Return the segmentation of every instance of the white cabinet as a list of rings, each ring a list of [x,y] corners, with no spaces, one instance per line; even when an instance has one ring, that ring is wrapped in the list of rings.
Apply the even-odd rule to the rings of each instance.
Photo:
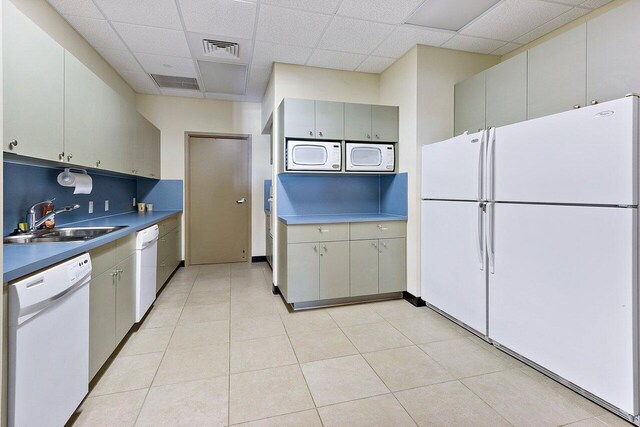
[[[398,107],[377,105],[359,104],[345,104],[344,121],[345,125],[345,135],[344,139],[348,141],[391,142],[398,142],[398,136],[399,114]]]
[[[587,42],[586,23],[564,33],[544,43],[534,47],[528,51],[528,118],[531,119],[585,106],[586,102],[587,55],[586,50]]]
[[[63,150],[64,102],[64,49],[35,24],[25,16],[9,1],[3,1],[3,58],[4,64],[3,87],[3,114],[4,118],[3,151],[20,155],[55,161],[60,161]]]
[[[527,52],[522,53],[495,66],[486,71],[486,127],[497,127],[526,120],[527,116]]]
[[[482,72],[473,76],[466,80],[455,85],[454,94],[454,135],[459,135],[465,132],[473,133],[485,128],[486,124],[485,98],[486,72]]]
[[[339,102],[306,100],[304,99],[284,99],[284,133],[286,137],[291,138],[319,139],[334,140],[342,140],[344,137],[344,104]]]

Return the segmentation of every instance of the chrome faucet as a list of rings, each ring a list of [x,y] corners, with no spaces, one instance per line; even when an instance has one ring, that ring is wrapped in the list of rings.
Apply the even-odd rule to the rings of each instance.
[[[52,199],[39,202],[30,207],[27,216],[27,220],[28,228],[29,232],[33,232],[39,227],[47,221],[55,216],[56,214],[64,212],[69,212],[80,208],[79,204],[72,206],[67,206],[55,211],[49,213],[45,215],[40,219],[36,220],[36,207],[37,207],[43,204],[52,203],[56,199],[52,197]]]

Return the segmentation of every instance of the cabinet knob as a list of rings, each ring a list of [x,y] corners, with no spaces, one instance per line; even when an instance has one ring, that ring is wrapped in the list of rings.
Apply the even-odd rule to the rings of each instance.
[[[70,161],[73,157],[73,156],[71,153],[67,155],[67,161]]]
[[[59,154],[59,160],[64,160],[64,156],[65,154],[66,153],[62,152],[60,153]]]
[[[313,136],[313,131],[309,131],[309,135],[312,136]]]
[[[370,134],[366,134],[366,138],[368,139],[372,139],[371,138]]]
[[[15,140],[11,140],[9,144],[9,149],[12,150],[18,145],[18,141],[14,139]]]
[[[101,162],[99,159],[96,163],[96,167],[99,167],[101,163]]]
[[[326,245],[323,245],[323,248],[326,253],[328,250]]]
[[[372,242],[372,246],[377,249],[378,248],[377,244]]]
[[[318,250],[317,246],[315,244],[313,248],[316,253]]]
[[[599,103],[598,102],[597,100],[592,100],[591,103],[591,105],[595,105]]]
[[[320,131],[319,134],[319,136],[323,137],[321,136],[323,136],[323,132]]]
[[[380,139],[379,135],[377,133],[375,136],[376,139]]]
[[[577,104],[573,106],[573,109],[578,109],[582,107],[578,104]]]
[[[386,246],[388,245],[384,242],[381,243],[384,248],[388,247]]]

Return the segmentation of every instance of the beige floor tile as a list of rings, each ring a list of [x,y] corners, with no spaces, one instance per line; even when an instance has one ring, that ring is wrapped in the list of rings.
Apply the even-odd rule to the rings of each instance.
[[[279,316],[274,314],[274,315],[256,317],[240,318],[235,318],[231,320],[231,341],[240,341],[273,336],[286,335],[286,332],[283,324]]]
[[[186,304],[187,306],[210,305],[214,304],[221,303],[229,302],[231,297],[229,289],[221,289],[223,290],[203,291],[192,291],[188,297]]]
[[[181,314],[183,308],[173,308],[153,307],[144,320],[140,328],[172,327],[176,325]]]
[[[461,336],[452,322],[442,319],[432,318],[431,316],[422,314],[422,315],[406,318],[396,318],[388,320],[391,324],[415,344],[424,344],[432,342],[455,339]]]
[[[523,368],[528,366],[506,353],[500,350],[495,346],[476,336],[472,335],[466,338],[467,339],[485,350],[490,352],[497,357],[505,361],[511,365],[515,368]]]
[[[589,419],[578,421],[574,423],[566,424],[565,427],[605,427],[608,425],[597,418],[589,418]]]
[[[623,419],[618,416],[611,413],[606,413],[597,417],[599,421],[600,421],[611,427],[629,427],[634,425]]]
[[[197,323],[191,323],[179,324],[175,329],[173,335],[169,344],[169,348],[177,349],[225,343],[229,342],[229,325],[228,320],[220,320],[220,321]]]
[[[160,307],[169,308],[182,308],[187,300],[189,293],[187,292],[167,292],[169,293],[162,292],[159,296],[154,303],[154,306],[160,308]]]
[[[297,360],[288,338],[285,334],[284,336],[268,337],[245,341],[232,342],[230,355],[231,361],[231,373],[236,373],[288,365],[297,364]]]
[[[419,308],[414,306],[410,303],[402,299],[379,302],[370,304],[371,309],[387,320],[397,318],[402,318],[413,317],[422,315],[425,309],[424,307]]]
[[[467,426],[488,427],[509,426],[508,422],[501,417],[498,413],[458,381],[453,381],[395,393],[398,400],[420,426],[440,426],[444,427],[455,426]]]
[[[466,338],[461,338],[453,340],[442,341],[426,344],[420,346],[426,353],[452,373],[458,378],[469,377],[513,368],[514,365],[475,344]]]
[[[274,368],[259,371],[234,374],[230,376],[230,423],[234,424],[266,418],[314,408],[314,404],[299,366],[294,364],[289,366]]]
[[[208,305],[190,306],[185,306],[181,314],[178,324],[195,323],[203,323],[229,319],[229,302],[223,302],[225,303],[220,303]]]
[[[168,349],[165,353],[164,357],[153,382],[154,386],[211,378],[218,376],[227,375],[229,370],[229,344],[216,344],[218,345],[196,347],[183,349]]]
[[[557,426],[593,417],[601,412],[600,408],[567,389],[561,390],[551,385],[530,376],[518,369],[513,369],[460,380],[471,390],[500,413],[503,417],[516,426]]]
[[[392,394],[388,394],[324,407],[318,409],[324,426],[327,427],[386,427],[391,426],[395,427],[414,426],[416,425],[409,415]]]
[[[413,343],[397,330],[386,322],[367,324],[342,328],[344,332],[360,352],[368,352],[414,345]]]
[[[244,299],[234,298],[232,296],[231,307],[231,317],[235,319],[237,318],[258,317],[273,315],[278,314],[278,312],[275,306],[275,299],[271,298],[264,298],[248,300]]]
[[[234,427],[322,427],[322,424],[316,410],[312,409],[313,410],[308,410],[280,416],[239,424],[235,424]]]
[[[78,427],[91,426],[111,426],[118,427],[133,426],[147,394],[147,389],[141,389],[132,391],[87,398],[82,404],[77,413],[78,414],[73,425]]]
[[[162,352],[137,355],[116,357],[106,371],[101,377],[89,395],[94,396],[146,388],[150,386],[163,356]]]
[[[153,328],[144,329],[142,328],[132,333],[129,337],[119,353],[119,356],[133,355],[157,352],[164,352],[171,338],[174,329],[173,325],[169,327]]]
[[[358,354],[358,351],[342,331],[338,329],[330,329],[303,334],[295,335],[289,338],[300,363],[310,362],[320,360],[351,355]]]
[[[428,385],[452,380],[456,377],[421,351],[418,347],[413,346],[386,350],[363,354],[363,356],[378,375],[384,382],[390,390],[396,391]]]
[[[230,289],[230,282],[228,278],[220,278],[202,279],[198,278],[194,283],[191,289],[192,292],[202,292],[221,291]]]
[[[291,336],[299,334],[303,334],[323,330],[339,328],[337,325],[325,310],[308,310],[310,311],[292,312],[294,313],[281,314],[281,318],[289,335]]]
[[[381,322],[385,320],[373,310],[370,305],[362,304],[354,305],[331,308],[326,311],[340,327],[345,327],[357,325]]]
[[[304,375],[317,407],[388,393],[388,389],[363,358],[359,355],[356,355],[301,364]]]
[[[184,293],[188,293],[190,292],[194,282],[193,280],[177,279],[176,280],[175,276],[163,288],[160,295],[171,294]]]
[[[182,383],[151,388],[139,416],[136,426],[158,426],[162,425],[181,426],[226,426],[228,421],[228,377],[224,376],[208,380]]]

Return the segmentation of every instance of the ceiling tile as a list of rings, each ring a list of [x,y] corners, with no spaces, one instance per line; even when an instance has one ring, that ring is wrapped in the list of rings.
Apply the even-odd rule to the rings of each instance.
[[[343,0],[338,10],[337,14],[339,15],[373,21],[395,24],[403,23],[424,0],[395,0],[391,1],[387,0]]]
[[[334,69],[352,71],[354,71],[358,66],[366,57],[366,55],[317,49],[315,49],[308,61],[306,65],[310,66]]]
[[[185,34],[181,31],[151,27],[122,23],[112,23],[125,42],[134,53],[147,53],[161,55],[185,57],[189,58],[191,55],[186,41]]]
[[[321,40],[317,47],[324,49],[355,53],[368,54],[372,52],[395,28],[391,25],[335,16],[332,20]]]
[[[253,38],[253,34],[255,22],[255,17],[257,5],[253,2],[228,0],[179,0],[179,4],[187,31],[203,33],[217,34],[227,36],[248,39]]]
[[[472,21],[484,13],[501,0],[426,0],[407,21],[407,23],[426,27],[458,31]]]
[[[575,6],[579,5],[585,1],[586,0],[542,0],[544,1],[548,1],[557,3],[561,3],[573,6]]]
[[[375,73],[381,73],[385,70],[392,64],[395,62],[395,58],[391,58],[372,56],[370,56],[364,60],[356,70],[360,72]]]
[[[271,67],[266,68],[262,67],[256,67],[252,65],[249,73],[249,77],[247,85],[246,95],[255,97],[256,96],[261,98],[263,96],[271,74]]]
[[[203,92],[193,90],[177,89],[164,88],[160,88],[160,92],[162,95],[169,96],[187,97],[192,98],[204,98]]]
[[[522,46],[521,44],[513,43],[510,42],[490,53],[492,55],[502,56]]]
[[[253,100],[249,97],[245,95],[219,93],[205,92],[205,98],[208,99],[220,100],[240,102],[249,102],[256,101],[258,100]]]
[[[89,18],[100,19],[104,19],[102,14],[91,0],[47,0],[57,11],[60,15],[71,15]]]
[[[200,60],[248,64],[251,60],[253,48],[253,41],[249,39],[241,39],[227,36],[198,33],[187,32],[186,35],[189,46],[193,57]],[[234,59],[235,58],[229,57],[221,58],[205,55],[204,51],[203,42],[204,39],[222,41],[236,43],[239,45],[239,57]]]
[[[611,2],[613,0],[588,0],[581,4],[581,5],[586,7],[593,8],[598,8],[607,4]]]
[[[498,40],[511,41],[570,10],[570,6],[553,3],[549,3],[538,0],[505,0],[463,29],[461,33],[465,35],[484,37]]]
[[[153,81],[146,73],[124,72],[120,72],[120,74],[135,91],[139,93],[158,94],[160,93],[158,87]]]
[[[487,54],[488,54],[503,46],[506,42],[501,41],[479,38],[461,35],[457,35],[442,45],[441,47],[450,49]]]
[[[260,10],[256,35],[256,40],[266,41],[276,43],[294,45],[308,47],[315,47],[322,35],[331,17],[332,16],[322,14],[267,5],[261,5]]]
[[[143,25],[182,30],[182,26],[176,5],[174,0],[93,0],[100,8],[108,20]]]
[[[267,4],[305,10],[315,12],[334,14],[341,0],[321,0],[323,1],[315,0],[262,0],[261,4]]]
[[[426,29],[409,25],[403,25],[396,28],[387,39],[385,39],[379,47],[375,50],[374,54],[380,56],[398,58],[405,54],[407,51],[417,44],[436,46],[440,46],[445,42],[452,38],[456,33],[451,31],[435,30]]]
[[[254,52],[253,56],[252,67],[271,69],[272,63],[275,62],[304,65],[311,54],[312,50],[311,48],[296,46],[292,46],[270,43],[269,42],[257,41],[254,47]]]
[[[247,72],[247,68],[245,65],[221,63],[201,61],[197,61],[206,92],[224,93],[241,95],[245,94]]]
[[[98,48],[97,50],[102,57],[117,71],[143,72],[144,71],[131,53],[127,50],[104,49]]]
[[[197,72],[194,64],[193,59],[168,56],[156,55],[140,53],[136,53],[135,55],[144,69],[148,73],[184,77],[198,77]]]
[[[65,15],[64,18],[95,48],[126,49],[126,47],[107,21],[88,18],[84,18],[70,15]]]
[[[514,40],[515,43],[525,44],[537,39],[550,32],[589,13],[591,10],[579,8],[573,8],[567,12],[533,30]]]

